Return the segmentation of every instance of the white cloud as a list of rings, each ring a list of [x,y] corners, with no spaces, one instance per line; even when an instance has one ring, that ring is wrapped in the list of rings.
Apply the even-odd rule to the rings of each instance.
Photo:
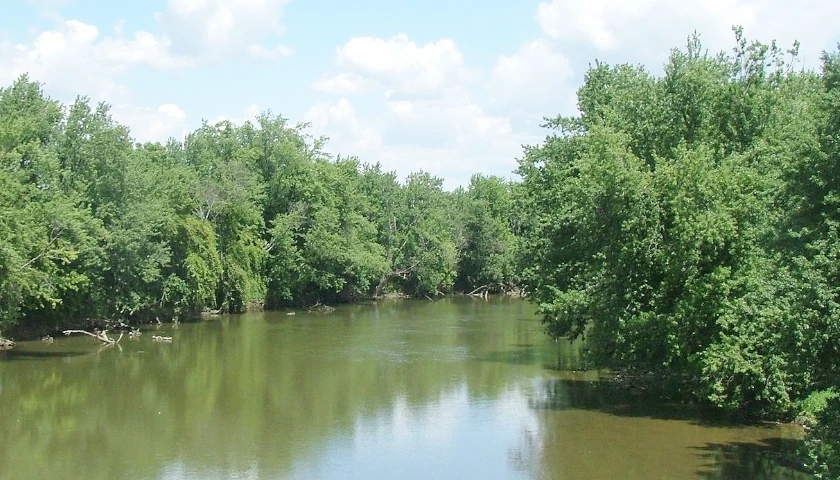
[[[522,45],[516,54],[509,56],[499,55],[487,86],[488,91],[494,104],[506,111],[531,112],[537,111],[544,115],[558,113],[562,111],[566,113],[575,106],[575,86],[570,83],[573,72],[569,59],[552,47],[551,42],[541,39]]]
[[[132,74],[137,67],[148,67],[159,70],[181,70],[209,64],[240,56],[246,56],[264,61],[292,55],[292,48],[276,44],[276,38],[284,32],[281,22],[284,6],[289,0],[168,0],[166,10],[156,15],[159,30],[156,34],[143,30],[125,33],[125,22],[117,23],[112,33],[103,33],[98,26],[73,19],[65,19],[51,11],[45,16],[56,23],[52,29],[34,33],[31,40],[0,41],[0,85],[8,85],[25,72],[32,79],[44,83],[47,94],[68,103],[78,95],[88,95],[93,102],[105,101],[114,105],[112,111],[115,118],[131,127],[133,134],[139,141],[166,140],[169,136],[182,137],[187,124],[185,111],[174,105],[166,104],[156,107],[132,105],[132,92],[128,85]],[[244,118],[251,119],[259,112],[247,111]],[[268,41],[275,43],[271,47],[264,45]]]
[[[609,62],[642,63],[654,71],[667,57],[671,47],[681,47],[692,32],[699,31],[704,46],[713,52],[733,49],[732,25],[744,25],[747,38],[768,42],[775,38],[785,48],[795,39],[812,43],[812,53],[824,49],[836,30],[830,22],[840,14],[840,4],[807,0],[802,5],[772,0],[761,4],[748,0],[689,0],[679,3],[662,0],[592,0],[582,3],[569,0],[545,0],[537,7],[536,18],[544,36],[523,43],[511,53],[498,55],[492,68],[480,79],[451,38],[420,45],[403,34],[392,38],[356,37],[337,48],[336,67],[340,73],[321,77],[310,85],[317,92],[348,96],[379,91],[384,96],[353,106],[346,97],[336,102],[319,102],[307,113],[314,129],[331,137],[330,150],[359,155],[364,161],[377,161],[403,175],[421,169],[446,178],[448,187],[465,183],[474,171],[510,176],[522,154],[521,145],[539,143],[545,133],[538,128],[542,117],[576,112],[576,90],[589,63],[598,57]],[[808,18],[808,22],[790,22],[791,18]],[[812,32],[818,24],[821,34]],[[473,89],[482,84],[484,91]]]
[[[639,16],[642,11],[646,10],[653,0],[643,0],[631,2],[620,0],[592,0],[585,2],[578,2],[567,0],[553,0],[549,3],[545,2],[539,4],[536,19],[547,36],[557,39],[568,39],[583,38],[594,44],[600,49],[605,50],[613,48],[616,44],[617,30],[630,20]]]
[[[196,65],[196,60],[184,57],[175,57],[170,54],[170,43],[167,38],[156,36],[148,32],[140,31],[134,33],[131,39],[126,39],[118,30],[118,35],[114,37],[106,37],[98,42],[91,41],[92,55],[91,60],[111,65],[121,70],[135,66],[147,66],[161,70],[182,68]]]
[[[290,0],[169,0],[166,11],[157,15],[162,35],[170,41],[173,55],[209,61],[223,57],[253,50],[252,44],[259,46],[264,39],[283,34],[283,27],[281,20],[284,6]],[[286,47],[280,51],[289,52]]]
[[[330,150],[349,155],[360,155],[364,152],[374,151],[382,146],[382,139],[377,129],[371,125],[365,124],[358,119],[355,108],[347,98],[342,98],[335,102],[318,102],[309,109],[304,117],[304,121],[311,122],[319,134],[330,136]],[[366,161],[374,162],[370,159],[362,158]]]
[[[257,117],[263,112],[257,104],[252,104],[247,107],[237,116],[220,115],[213,119],[211,123],[216,123],[224,121],[228,121],[238,125],[241,125],[247,122],[255,123]]]
[[[341,95],[350,95],[364,93],[373,90],[377,85],[377,83],[358,74],[350,72],[345,72],[331,77],[323,77],[312,84],[313,90],[320,92]]]
[[[384,94],[379,100],[383,103],[365,103],[365,112],[359,113],[346,97],[334,102],[318,102],[307,113],[306,120],[311,122],[316,133],[330,136],[329,151],[357,155],[365,162],[381,162],[385,168],[396,170],[401,177],[420,169],[445,178],[448,188],[467,183],[471,174],[479,171],[508,176],[515,167],[515,158],[520,154],[524,136],[513,131],[509,117],[490,114],[472,100],[469,88],[477,78],[476,72],[466,66],[463,56],[451,39],[443,39],[420,46],[403,34],[389,39],[366,37],[354,38],[338,48],[336,64],[343,71],[337,75],[323,77],[312,84],[314,90],[326,93],[348,95],[378,91]],[[384,112],[372,114],[379,106]]]
[[[124,104],[117,104],[112,107],[111,113],[113,118],[122,124],[130,126],[132,136],[139,142],[165,142],[170,138],[182,139],[188,133],[187,114],[176,104],[163,104],[156,108],[141,107]]]
[[[679,28],[682,39],[696,28],[705,35],[717,36],[722,28],[726,31],[734,24],[750,25],[755,17],[754,6],[734,0],[688,0],[680,2],[673,2],[666,0],[591,0],[583,3],[571,0],[553,0],[539,4],[536,18],[545,34],[551,38],[566,41],[585,40],[604,52],[623,46],[628,35],[637,36],[660,37],[674,26]],[[665,49],[673,46],[666,43]]]
[[[466,97],[453,95],[441,100],[405,101],[387,102],[387,113],[369,122],[361,119],[356,109],[345,97],[335,102],[319,102],[310,109],[306,116],[316,135],[327,135],[330,139],[326,150],[336,153],[359,156],[363,161],[371,163],[380,162],[387,170],[395,170],[401,178],[421,169],[446,179],[446,187],[451,188],[468,183],[471,175],[478,171],[506,176],[516,167],[515,158],[521,155],[521,143],[531,143],[537,139],[514,133],[507,118],[490,116]]]
[[[262,60],[267,60],[292,55],[291,47],[279,45],[269,48],[261,43],[283,33],[281,18],[286,0],[169,0],[166,11],[156,16],[161,30],[158,34],[140,30],[126,36],[123,21],[116,25],[113,35],[102,35],[98,27],[75,19],[66,20],[55,14],[48,15],[57,23],[54,29],[41,32],[30,42],[14,43],[8,40],[0,45],[0,82],[7,84],[23,73],[29,73],[32,77],[64,91],[71,90],[109,101],[125,100],[127,88],[116,79],[133,67],[142,66],[158,69],[181,69],[199,66],[242,54]]]
[[[59,25],[57,29],[39,34],[30,45],[7,42],[0,45],[0,84],[8,85],[22,74],[28,73],[32,79],[46,83],[49,89],[68,101],[79,94],[90,94],[95,100],[118,101],[128,98],[128,88],[116,81],[115,77],[125,70],[125,64],[118,64],[106,60],[108,56],[97,42],[99,31],[97,27],[74,20],[68,20]]]
[[[290,47],[280,45],[272,49],[269,49],[261,45],[255,44],[251,44],[246,47],[246,52],[253,58],[265,60],[270,60],[281,57],[291,56],[294,52]]]
[[[421,100],[417,101],[403,100],[386,102],[387,112],[384,117],[383,134],[387,143],[420,146],[433,144],[448,147],[462,146],[474,142],[484,142],[491,139],[510,135],[512,131],[509,119],[505,117],[488,115],[477,105],[471,102],[467,94],[460,92],[449,94],[438,100]]]
[[[583,3],[571,0],[549,0],[539,4],[535,18],[547,37],[569,47],[574,46],[591,60],[599,53],[612,52],[623,61],[647,63],[664,60],[670,47],[684,47],[686,38],[695,30],[700,34],[703,45],[712,52],[725,51],[730,53],[735,44],[731,28],[734,24],[744,26],[747,39],[754,39],[767,43],[776,39],[782,47],[787,48],[796,40],[802,41],[803,51],[816,58],[822,49],[832,48],[838,37],[835,20],[840,13],[840,3],[821,0],[804,0],[797,2],[770,0],[759,2],[751,0],[687,0],[680,2],[665,0],[590,0]],[[590,45],[597,51],[589,51]]]
[[[463,56],[451,39],[442,39],[435,42],[420,46],[405,35],[399,35],[389,39],[370,37],[356,37],[337,49],[337,65],[344,71],[336,77],[324,79],[313,84],[313,88],[319,91],[332,91],[346,93],[355,93],[376,85],[387,91],[406,96],[437,94],[449,86],[462,83],[470,79],[472,72],[464,66]]]

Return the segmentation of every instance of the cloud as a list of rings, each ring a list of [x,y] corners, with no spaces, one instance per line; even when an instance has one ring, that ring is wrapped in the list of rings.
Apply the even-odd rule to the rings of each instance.
[[[282,15],[284,6],[289,0],[168,0],[165,11],[156,15],[158,31],[154,33],[142,30],[126,33],[124,21],[117,24],[112,32],[102,32],[99,27],[74,19],[65,19],[53,12],[48,12],[47,17],[56,23],[50,30],[35,32],[30,40],[0,42],[0,84],[7,85],[23,74],[44,84],[48,94],[68,103],[78,95],[88,95],[93,102],[105,101],[112,104],[114,117],[132,127],[133,134],[140,141],[165,140],[170,136],[182,137],[185,132],[186,116],[181,108],[167,103],[158,107],[132,105],[131,76],[139,66],[160,70],[181,70],[199,67],[243,56],[263,61],[289,56],[293,53],[291,48],[276,43],[276,37],[283,34]]]
[[[55,30],[40,33],[31,44],[14,44],[7,42],[0,44],[0,83],[7,86],[23,73],[28,73],[32,79],[46,83],[49,90],[68,100],[83,92],[91,94],[95,100],[118,101],[127,99],[129,95],[127,86],[116,81],[116,77],[125,71],[126,63],[114,63],[107,59],[113,54],[110,46],[103,48],[103,44],[97,42],[99,31],[97,27],[74,20],[63,21]]]
[[[255,44],[251,44],[246,47],[246,51],[248,55],[256,59],[269,60],[275,59],[275,58],[291,56],[294,52],[290,47],[280,45],[272,49],[269,49],[261,45]]]
[[[748,0],[688,0],[680,4],[663,0],[593,0],[583,3],[566,0],[543,0],[536,9],[535,18],[541,29],[538,36],[513,48],[512,53],[499,54],[487,73],[471,68],[453,40],[445,38],[420,45],[404,34],[389,38],[354,37],[336,49],[336,74],[325,75],[311,84],[313,91],[343,96],[339,102],[318,102],[308,113],[314,129],[333,138],[327,148],[358,155],[365,161],[378,161],[404,175],[419,168],[447,178],[448,186],[464,184],[475,171],[508,176],[516,167],[515,159],[522,155],[521,145],[539,143],[545,134],[539,127],[543,116],[570,115],[576,112],[576,91],[589,63],[598,58],[610,62],[642,63],[655,69],[667,59],[670,48],[684,45],[687,37],[696,29],[709,51],[731,50],[734,45],[731,27],[735,24],[745,25],[747,37],[767,42],[777,37],[783,47],[790,44],[794,38],[808,39],[812,30],[785,20],[797,16],[797,6],[773,0],[773,6],[758,5]],[[822,35],[813,37],[818,49],[823,48],[834,29],[828,23],[840,13],[840,7],[809,0],[801,14],[824,27]],[[347,97],[371,92],[385,94],[353,105]]]
[[[263,61],[291,55],[293,49],[282,45],[267,46],[262,43],[284,33],[281,18],[286,0],[169,0],[165,12],[156,15],[160,31],[156,33],[140,30],[126,35],[123,21],[115,27],[113,34],[102,35],[98,27],[75,19],[66,20],[55,14],[48,15],[56,21],[56,28],[38,33],[31,42],[13,43],[9,41],[0,44],[0,81],[7,84],[22,73],[29,72],[31,76],[45,82],[59,84],[61,89],[71,89],[110,101],[123,100],[127,89],[116,78],[135,67],[149,67],[161,70],[178,70],[206,65],[243,54]]]
[[[383,134],[386,143],[397,145],[412,145],[420,147],[433,144],[445,147],[458,147],[474,142],[484,142],[494,138],[510,135],[512,131],[509,119],[505,117],[488,115],[482,108],[472,102],[466,93],[461,92],[448,95],[442,99],[413,101],[405,100],[386,102],[387,111],[383,119]]]
[[[665,0],[591,0],[583,3],[570,0],[549,0],[539,4],[535,18],[547,38],[557,42],[570,51],[585,56],[587,61],[609,54],[608,58],[653,66],[666,59],[669,47],[683,47],[688,36],[695,31],[700,34],[703,45],[713,53],[721,51],[730,52],[735,45],[731,28],[735,25],[743,26],[748,39],[754,39],[767,43],[775,39],[785,49],[796,40],[801,41],[804,54],[815,60],[823,49],[833,49],[838,38],[835,19],[840,15],[840,3],[820,0],[803,0],[799,2],[772,0],[757,2],[750,0],[687,0],[680,2]],[[815,68],[819,62],[810,62],[808,67]]]
[[[286,55],[291,51],[286,47],[268,49],[261,44],[265,39],[281,35],[284,31],[281,21],[284,6],[290,0],[169,0],[166,11],[157,15],[161,36],[170,42],[172,56],[192,59],[202,62],[211,61],[237,54],[246,53],[264,58],[267,52],[277,52],[281,55]]]
[[[320,92],[341,95],[350,95],[364,93],[372,90],[378,86],[376,82],[355,73],[349,72],[344,72],[331,77],[323,77],[312,84],[313,90]]]
[[[521,145],[527,137],[514,132],[509,117],[489,113],[474,101],[470,86],[480,85],[477,71],[468,67],[462,54],[451,39],[441,39],[421,46],[403,34],[389,39],[370,37],[355,37],[336,49],[336,64],[342,73],[323,77],[312,84],[313,91],[343,95],[338,101],[318,101],[305,116],[317,133],[331,137],[326,150],[359,156],[365,162],[380,162],[385,168],[395,170],[402,177],[420,169],[445,178],[448,189],[468,182],[471,175],[477,171],[508,176],[516,166],[515,159],[521,152]],[[365,103],[359,112],[346,96],[379,91],[383,95]]]
[[[443,39],[420,46],[405,35],[401,34],[389,39],[370,37],[356,37],[336,49],[336,64],[343,71],[336,76],[322,78],[311,86],[317,91],[345,94],[359,93],[378,87],[391,95],[423,97],[437,95],[451,85],[461,84],[473,77],[474,73],[465,67],[463,56],[452,39]]]
[[[540,111],[542,115],[568,111],[574,108],[576,99],[575,88],[570,81],[574,72],[569,59],[554,48],[550,42],[544,39],[539,39],[522,45],[516,54],[509,56],[503,55],[499,56],[493,69],[487,88],[494,106],[509,112],[529,112]]]
[[[132,137],[139,142],[165,142],[170,138],[183,139],[188,132],[187,114],[176,104],[163,104],[156,108],[141,107],[125,104],[117,104],[112,107],[111,112],[113,118],[122,124],[130,126]]]
[[[319,134],[330,136],[330,150],[350,155],[360,155],[364,152],[374,151],[382,146],[382,139],[377,128],[371,125],[363,123],[357,116],[356,109],[347,98],[342,98],[335,102],[328,102],[324,101],[318,102],[310,108],[304,116],[304,121],[311,122]],[[364,161],[374,162],[375,160],[363,158]]]
[[[613,50],[625,44],[628,36],[647,36],[658,40],[675,26],[680,30],[681,39],[696,29],[706,35],[717,36],[722,28],[727,32],[732,24],[750,25],[755,17],[755,10],[752,5],[742,3],[737,0],[688,0],[681,2],[673,2],[666,0],[591,0],[583,3],[570,0],[553,0],[539,4],[536,19],[543,31],[549,38],[570,42],[582,42],[591,44],[601,51]],[[674,45],[666,43],[666,48]]]
[[[224,121],[228,121],[238,125],[241,125],[247,122],[255,123],[256,119],[262,112],[261,108],[256,104],[252,104],[247,107],[237,116],[220,115],[214,118],[211,123],[216,123]]]
[[[516,165],[515,158],[520,157],[522,143],[532,143],[538,139],[518,134],[512,130],[508,119],[489,115],[463,95],[451,95],[441,100],[405,101],[387,102],[386,113],[369,121],[362,120],[353,104],[346,97],[334,102],[319,101],[308,112],[305,119],[311,123],[314,134],[327,136],[331,139],[326,148],[330,152],[359,156],[365,162],[382,164],[385,169],[396,171],[401,178],[421,169],[445,179],[446,189],[468,184],[471,175],[479,171],[508,177]]]

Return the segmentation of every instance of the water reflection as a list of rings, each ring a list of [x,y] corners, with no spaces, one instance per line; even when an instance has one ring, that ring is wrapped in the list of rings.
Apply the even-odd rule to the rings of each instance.
[[[542,437],[535,442],[540,456],[540,476],[547,478],[708,478],[720,479],[811,478],[786,466],[780,461],[798,446],[799,431],[791,427],[759,425],[736,425],[710,411],[703,411],[687,405],[661,403],[653,400],[643,392],[619,388],[607,383],[595,381],[591,373],[574,375],[542,381],[529,401],[530,407],[539,413]]]
[[[54,344],[30,343],[0,361],[0,459],[3,479],[67,478],[137,479],[424,478],[732,478],[773,478],[790,474],[764,453],[781,451],[781,428],[733,427],[706,422],[690,409],[673,408],[602,386],[596,372],[571,372],[580,367],[581,345],[546,340],[529,304],[515,300],[479,301],[467,298],[436,302],[410,301],[341,307],[334,315],[262,313],[182,325],[176,332],[165,328],[156,334],[176,337],[172,344],[153,343],[148,333],[136,341],[123,340],[122,349],[101,350],[87,338],[62,339]]]

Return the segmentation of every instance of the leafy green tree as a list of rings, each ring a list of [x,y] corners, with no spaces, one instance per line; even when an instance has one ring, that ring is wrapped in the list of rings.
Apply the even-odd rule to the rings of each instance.
[[[40,85],[23,76],[8,88],[0,90],[0,209],[0,321],[0,328],[12,326],[25,316],[38,315],[48,321],[59,321],[73,308],[70,299],[78,299],[80,292],[87,292],[92,281],[87,263],[98,259],[96,237],[102,233],[100,224],[81,203],[79,196],[61,189],[61,169],[54,149],[62,118],[60,106],[43,95]]]
[[[261,207],[265,197],[265,185],[252,167],[256,152],[242,143],[238,128],[230,122],[224,121],[211,126],[206,124],[186,137],[181,153],[181,161],[192,168],[198,176],[195,213],[203,221],[211,222],[215,228],[218,253],[221,260],[222,274],[218,284],[215,303],[221,310],[235,312],[244,310],[248,304],[262,301],[265,295],[265,283],[262,275],[266,254],[262,235],[264,225]]]
[[[396,282],[405,293],[419,296],[438,295],[452,290],[457,272],[457,253],[454,235],[454,225],[447,208],[447,196],[442,187],[442,180],[425,172],[410,174],[404,185],[396,184],[393,174],[382,174],[377,167],[366,173],[367,191],[371,193],[375,207],[373,215],[379,230],[379,243],[384,245],[387,267],[376,288],[377,295]]]
[[[704,53],[696,36],[691,37],[685,51],[673,51],[662,78],[654,78],[637,67],[594,65],[579,92],[580,117],[551,119],[546,125],[560,131],[540,146],[528,149],[519,170],[523,177],[522,207],[531,213],[523,242],[525,277],[553,335],[588,336],[595,359],[618,368],[637,368],[671,375],[701,399],[720,406],[752,412],[786,413],[813,388],[826,388],[833,381],[825,354],[837,345],[827,335],[837,316],[828,300],[834,282],[814,263],[827,250],[810,208],[823,200],[807,200],[814,192],[812,164],[823,162],[819,85],[812,73],[792,71],[798,45],[784,53],[774,44],[747,43],[738,28],[733,56]]]
[[[484,287],[494,291],[502,291],[513,287],[518,281],[515,265],[515,252],[516,240],[512,228],[512,218],[515,214],[511,184],[499,177],[477,174],[472,176],[470,184],[461,203],[461,210],[463,236],[462,243],[459,247],[458,276],[457,284],[460,289],[468,292],[474,289]]]

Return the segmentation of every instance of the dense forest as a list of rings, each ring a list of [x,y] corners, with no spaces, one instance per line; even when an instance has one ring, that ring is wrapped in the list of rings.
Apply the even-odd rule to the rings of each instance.
[[[306,135],[306,125],[289,126],[286,119],[267,113],[240,126],[227,122],[203,125],[180,142],[173,140],[165,144],[134,144],[127,129],[111,119],[107,105],[92,106],[85,97],[66,107],[44,96],[41,85],[24,77],[0,92],[0,325],[0,329],[37,325],[62,326],[86,318],[118,318],[126,322],[190,317],[203,311],[240,312],[254,305],[270,308],[345,301],[393,292],[417,296],[432,296],[483,286],[500,290],[515,283],[512,269],[514,238],[509,221],[512,185],[502,178],[476,175],[467,189],[444,192],[441,179],[420,171],[399,182],[395,174],[350,158],[331,158],[323,152],[324,140]]]
[[[810,426],[807,466],[824,478],[840,477],[840,53],[826,53],[818,73],[797,67],[798,44],[789,50],[746,40],[738,28],[732,54],[709,54],[694,35],[684,49],[674,49],[660,77],[634,65],[592,64],[578,93],[579,116],[546,119],[550,134],[541,145],[526,147],[518,167],[519,182],[475,174],[468,187],[445,192],[441,179],[420,171],[404,179],[353,157],[333,157],[325,152],[326,141],[270,112],[243,124],[205,124],[181,141],[139,144],[110,117],[107,104],[93,106],[83,96],[67,107],[45,96],[40,84],[24,76],[0,93],[0,333],[59,327],[95,317],[131,322],[190,317],[205,311],[240,312],[252,306],[271,308],[349,301],[392,293],[423,297],[474,291],[504,292],[523,285],[553,337],[586,337],[591,359],[598,366],[651,374],[700,402],[754,416],[798,420]]]
[[[520,163],[524,204],[518,208],[529,214],[523,230],[524,278],[553,336],[587,337],[592,357],[599,365],[657,373],[704,402],[747,413],[819,421],[810,438],[812,469],[829,478],[840,477],[840,207],[840,54],[825,53],[821,73],[796,68],[798,44],[786,52],[775,45],[747,42],[738,28],[733,55],[709,55],[694,35],[684,50],[673,50],[660,78],[637,66],[594,64],[578,93],[580,116],[549,119],[547,126],[556,130],[542,145],[528,149]]]

